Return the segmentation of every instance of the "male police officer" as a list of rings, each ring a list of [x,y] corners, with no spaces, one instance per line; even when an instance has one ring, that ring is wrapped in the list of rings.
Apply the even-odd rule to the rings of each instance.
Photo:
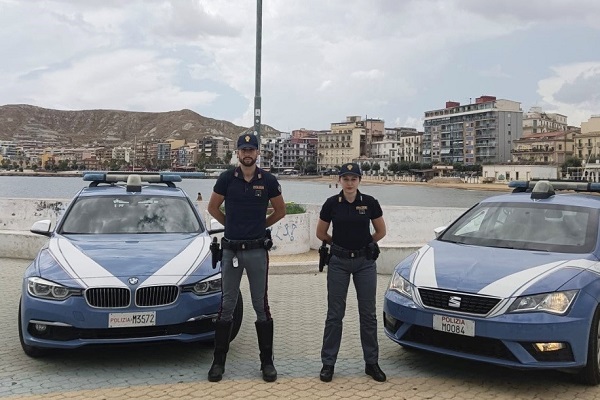
[[[249,281],[253,307],[256,313],[257,319],[255,323],[259,344],[262,376],[266,382],[276,381],[277,373],[273,364],[273,323],[269,309],[267,292],[268,262],[267,248],[269,247],[265,229],[285,217],[285,205],[281,192],[281,188],[275,176],[257,167],[256,162],[259,153],[257,136],[250,134],[243,134],[237,141],[238,168],[222,172],[215,184],[207,209],[209,213],[225,227],[224,237],[221,244],[223,251],[221,264],[222,282],[222,294],[221,307],[216,324],[214,357],[212,366],[208,373],[208,380],[214,382],[221,381],[228,350],[234,309],[237,301],[242,274],[245,268]],[[266,217],[269,200],[274,211]],[[225,213],[221,212],[220,205],[225,201]]]

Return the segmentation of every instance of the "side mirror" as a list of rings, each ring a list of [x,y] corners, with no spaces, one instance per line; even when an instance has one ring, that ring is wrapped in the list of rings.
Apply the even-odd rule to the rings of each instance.
[[[444,232],[447,227],[448,226],[442,226],[434,229],[434,233],[436,238],[437,238]]]
[[[39,234],[41,235],[50,237],[51,235],[50,228],[51,230],[51,220],[39,220],[41,221],[36,221],[32,226],[30,230],[32,233]]]
[[[212,235],[213,234],[220,233],[224,232],[224,226],[215,219],[213,217],[210,222],[210,228],[208,231],[208,233]]]

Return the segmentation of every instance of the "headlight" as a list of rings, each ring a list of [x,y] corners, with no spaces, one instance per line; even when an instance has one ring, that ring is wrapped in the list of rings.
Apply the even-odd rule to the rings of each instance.
[[[221,274],[218,274],[193,284],[186,285],[182,287],[182,291],[190,291],[199,296],[204,295],[210,294],[221,291]]]
[[[27,288],[29,294],[35,297],[52,300],[63,300],[73,295],[81,295],[81,289],[70,288],[38,277],[31,277],[27,279]]]
[[[569,290],[571,291],[566,291],[519,297],[512,303],[507,312],[526,312],[539,311],[557,314],[563,314],[567,311],[578,291],[576,290]]]
[[[393,290],[406,297],[413,300],[413,286],[396,271],[394,271],[389,286],[389,290]]]

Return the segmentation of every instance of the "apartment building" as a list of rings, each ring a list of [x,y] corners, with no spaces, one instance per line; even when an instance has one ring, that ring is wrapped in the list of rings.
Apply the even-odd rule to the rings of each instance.
[[[481,96],[473,103],[462,106],[459,102],[447,101],[445,108],[425,112],[424,123],[424,131],[422,145],[423,163],[442,163],[446,164],[459,163],[470,164],[507,162],[511,160],[511,151],[512,141],[522,137],[523,124],[523,113],[518,102],[502,99],[497,99],[493,96]]]
[[[523,136],[526,136],[539,133],[555,132],[560,131],[565,131],[568,129],[567,116],[556,113],[547,113],[543,111],[541,107],[532,107],[528,112],[523,114]]]
[[[305,167],[310,162],[316,162],[317,140],[317,132],[313,131],[305,131],[301,132],[295,131],[291,135],[288,133],[282,133],[278,138],[261,139],[261,167],[277,171],[281,171],[285,169],[294,169],[298,163]]]
[[[198,152],[200,154],[205,154],[206,158],[211,159],[219,159],[223,160],[228,152],[232,152],[232,153],[236,150],[232,139],[227,138],[222,136],[207,136],[197,140]]]
[[[348,116],[344,122],[332,123],[330,131],[320,131],[318,134],[318,147],[317,145],[318,158],[317,162],[319,170],[325,170],[358,159],[360,156],[370,158],[372,151],[371,144],[376,141],[381,141],[384,137],[384,121],[379,119],[368,119],[364,120],[359,116]]]
[[[511,151],[512,157],[512,161],[516,163],[545,163],[559,165],[563,164],[567,158],[573,156],[574,152],[574,131],[559,131],[531,134],[513,141],[513,148]]]

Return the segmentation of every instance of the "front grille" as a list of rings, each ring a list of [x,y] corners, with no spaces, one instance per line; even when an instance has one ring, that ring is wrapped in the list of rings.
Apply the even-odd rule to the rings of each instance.
[[[125,288],[92,288],[85,291],[85,298],[90,306],[98,308],[123,308],[129,306],[131,299],[131,294],[129,289]]]
[[[136,305],[140,307],[157,306],[166,305],[174,303],[178,297],[179,291],[178,286],[154,286],[148,287],[139,288],[136,292]]]
[[[500,340],[488,338],[466,336],[437,331],[430,328],[414,325],[402,336],[401,340],[422,344],[438,348],[441,348],[458,352],[512,361],[518,361],[516,357],[512,354]]]
[[[433,308],[480,315],[486,315],[499,303],[500,299],[498,298],[473,295],[468,295],[461,293],[456,293],[429,289],[419,288],[419,294],[425,306]],[[451,296],[460,298],[460,307],[452,307],[449,305]]]
[[[131,291],[127,288],[93,288],[86,290],[85,295],[87,301],[90,306],[98,308],[124,308],[129,306],[131,301]],[[178,299],[179,289],[177,286],[170,285],[168,286],[156,286],[140,288],[136,291],[135,298],[136,306],[141,307],[160,306],[174,303]]]

